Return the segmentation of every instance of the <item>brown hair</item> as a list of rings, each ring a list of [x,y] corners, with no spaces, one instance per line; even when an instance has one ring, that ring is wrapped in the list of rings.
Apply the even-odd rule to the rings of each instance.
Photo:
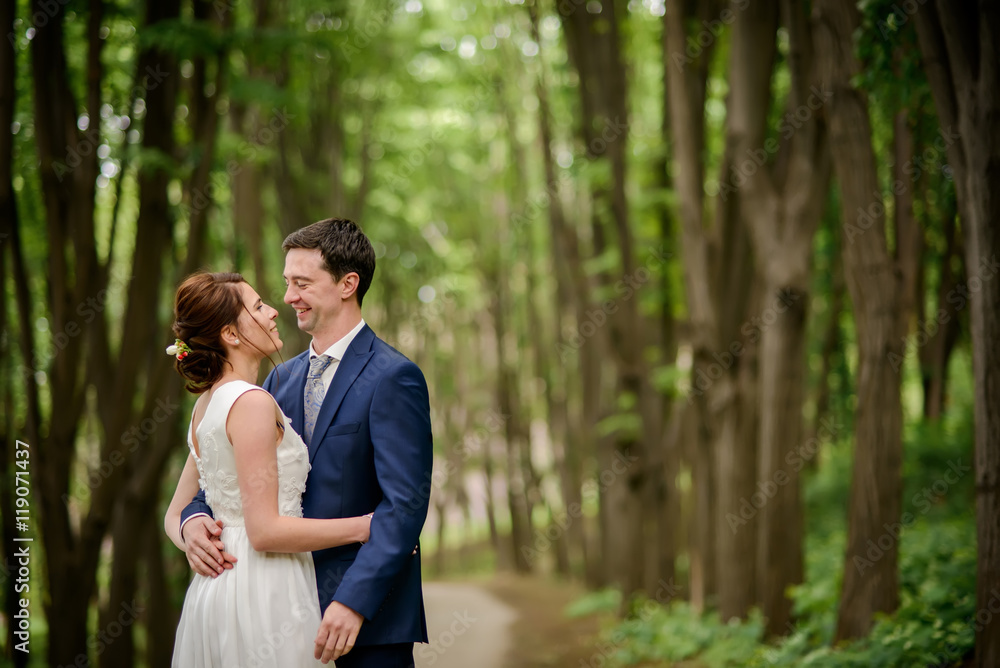
[[[228,325],[238,327],[239,314],[246,309],[238,285],[246,280],[239,273],[214,273],[200,272],[190,276],[178,287],[175,298],[175,321],[172,328],[175,336],[186,344],[191,350],[184,358],[176,360],[175,369],[187,380],[186,388],[193,393],[200,394],[208,390],[224,373],[228,362],[221,338],[222,329]]]
[[[347,273],[356,272],[359,277],[359,284],[356,292],[359,307],[372,282],[375,270],[376,260],[374,250],[370,242],[357,223],[348,219],[332,218],[314,223],[289,234],[284,241],[282,247],[285,252],[294,248],[320,250],[324,261],[324,269],[332,275],[335,281],[340,281]]]

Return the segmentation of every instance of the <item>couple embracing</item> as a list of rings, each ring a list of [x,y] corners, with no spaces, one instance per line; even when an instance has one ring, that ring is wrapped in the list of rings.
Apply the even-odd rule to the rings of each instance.
[[[390,668],[413,666],[413,642],[427,642],[417,542],[429,505],[423,484],[431,477],[432,441],[427,386],[418,367],[376,336],[363,320],[360,309],[376,268],[373,247],[358,225],[349,220],[330,219],[302,228],[285,238],[285,302],[295,309],[298,327],[313,336],[308,350],[271,371],[262,387],[255,385],[261,360],[281,351],[277,314],[238,274],[194,274],[178,288],[175,303],[175,345],[168,348],[190,391],[198,394],[188,434],[189,455],[165,518],[165,532],[182,551],[196,574],[188,588],[175,640],[174,667],[299,667],[336,660],[338,667]]]

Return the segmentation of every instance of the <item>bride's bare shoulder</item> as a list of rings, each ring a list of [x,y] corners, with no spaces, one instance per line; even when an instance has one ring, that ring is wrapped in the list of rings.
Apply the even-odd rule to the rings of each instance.
[[[252,429],[261,428],[269,424],[274,424],[276,415],[280,415],[276,402],[270,393],[257,385],[241,393],[231,407],[227,420],[227,428],[231,428],[235,425],[245,426]]]
[[[265,412],[275,406],[275,401],[271,394],[259,386],[255,386],[243,392],[234,402],[230,414],[238,412],[244,415],[255,412]]]

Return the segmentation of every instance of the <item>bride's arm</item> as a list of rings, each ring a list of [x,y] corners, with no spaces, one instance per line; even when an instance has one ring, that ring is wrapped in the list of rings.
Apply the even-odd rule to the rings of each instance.
[[[271,396],[263,391],[248,391],[239,397],[233,406],[227,420],[227,431],[233,444],[238,480],[243,506],[247,535],[254,549],[263,552],[306,552],[368,540],[370,518],[318,519],[285,517],[278,514],[278,487],[276,441],[276,406]]]
[[[173,543],[182,551],[186,551],[184,543],[180,535],[180,517],[182,511],[199,489],[197,468],[193,457],[190,453],[180,476],[175,492],[169,505],[164,520],[164,530]]]

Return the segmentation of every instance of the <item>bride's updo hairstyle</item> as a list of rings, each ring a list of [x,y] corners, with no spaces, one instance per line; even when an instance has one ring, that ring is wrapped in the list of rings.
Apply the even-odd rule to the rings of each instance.
[[[187,380],[186,388],[196,395],[205,392],[224,374],[227,360],[221,337],[222,329],[228,325],[235,325],[244,306],[238,285],[246,281],[239,273],[196,273],[187,278],[178,288],[175,298],[175,321],[172,328],[175,336],[189,346],[190,352],[175,361],[176,370]]]

